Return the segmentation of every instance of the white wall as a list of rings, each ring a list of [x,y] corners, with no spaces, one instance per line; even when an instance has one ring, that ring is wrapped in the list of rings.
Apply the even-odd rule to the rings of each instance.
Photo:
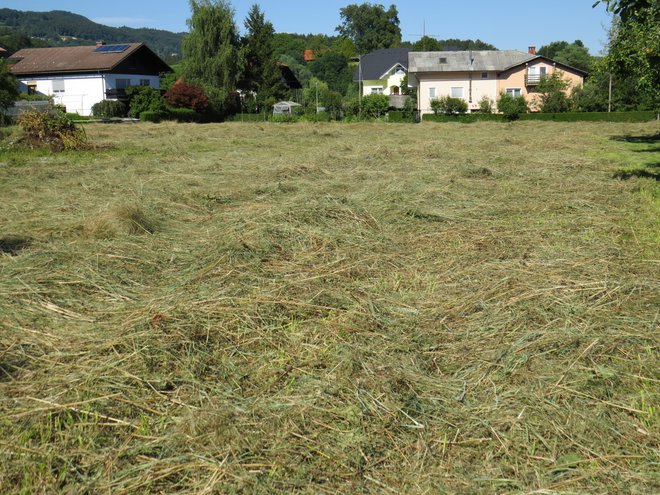
[[[27,92],[29,83],[36,83],[36,92],[48,96],[53,96],[55,104],[65,105],[67,112],[76,113],[86,116],[91,115],[91,109],[93,105],[105,99],[105,92],[110,89],[116,89],[116,79],[130,79],[130,85],[139,85],[142,79],[148,79],[152,88],[159,89],[159,76],[137,75],[107,74],[92,74],[90,75],[76,75],[60,77],[46,77],[25,79],[21,78],[19,88],[21,92]],[[64,80],[64,93],[57,93],[53,92],[53,83],[54,79]]]

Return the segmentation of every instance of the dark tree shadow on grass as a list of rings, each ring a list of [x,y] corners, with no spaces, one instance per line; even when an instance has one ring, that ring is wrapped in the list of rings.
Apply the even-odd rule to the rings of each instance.
[[[655,133],[657,134],[649,135],[633,136],[629,135],[619,136],[613,136],[609,139],[617,141],[640,144],[654,144],[660,141],[660,133]]]

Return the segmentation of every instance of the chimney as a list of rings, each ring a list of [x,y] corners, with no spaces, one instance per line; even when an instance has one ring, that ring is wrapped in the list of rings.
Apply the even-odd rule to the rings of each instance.
[[[100,41],[96,41],[96,47],[98,47],[106,45],[106,42],[102,40],[98,40]]]
[[[536,47],[534,46],[529,46],[528,51],[529,54],[531,55],[535,55],[536,53]]]

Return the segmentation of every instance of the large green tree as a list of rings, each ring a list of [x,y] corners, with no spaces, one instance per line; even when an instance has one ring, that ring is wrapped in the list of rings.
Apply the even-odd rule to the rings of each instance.
[[[600,4],[605,4],[608,11],[618,15],[625,22],[631,19],[633,19],[648,15],[651,10],[655,7],[657,10],[658,0],[596,0],[593,6],[595,7]]]
[[[192,15],[188,22],[190,33],[184,38],[183,45],[184,59],[182,63],[182,73],[187,82],[200,86],[208,96],[211,108],[216,114],[223,115],[232,112],[239,67],[238,60],[239,39],[234,19],[234,10],[227,0],[190,0]]]
[[[244,23],[246,34],[243,38],[240,53],[241,62],[243,67],[238,85],[240,89],[256,93],[257,103],[261,106],[279,97],[283,92],[283,87],[281,83],[281,73],[274,52],[273,40],[274,36],[274,28],[271,22],[266,21],[265,16],[257,4],[253,4]]]
[[[358,53],[365,54],[378,49],[396,47],[401,43],[401,31],[399,26],[400,22],[396,5],[391,5],[387,10],[380,4],[361,3],[363,4],[352,4],[340,9],[341,24],[336,29],[342,36],[352,40]]]
[[[330,90],[345,95],[348,87],[352,82],[352,72],[348,65],[348,61],[345,56],[340,53],[334,52],[328,52],[314,61],[310,66],[310,70],[315,77],[327,83]]]
[[[11,73],[8,65],[5,60],[0,59],[0,113],[5,110],[14,103],[18,96],[18,83],[15,77]]]
[[[600,3],[607,3],[609,9],[617,14],[614,20],[610,36],[609,50],[606,59],[606,63],[610,73],[620,80],[629,81],[634,87],[638,100],[642,106],[652,106],[657,110],[660,106],[660,38],[660,3],[656,0],[608,0]]]
[[[543,46],[538,50],[538,54],[552,59],[563,64],[589,72],[591,69],[593,59],[589,53],[588,49],[581,40],[576,40],[572,43],[565,41],[555,41]]]

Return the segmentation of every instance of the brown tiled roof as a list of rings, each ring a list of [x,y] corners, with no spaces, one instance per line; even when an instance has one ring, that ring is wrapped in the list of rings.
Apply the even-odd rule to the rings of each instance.
[[[29,48],[20,50],[11,56],[11,61],[16,61],[11,67],[11,71],[15,74],[66,73],[107,71],[111,70],[132,54],[145,45],[141,43],[125,43],[129,46],[125,51],[116,53],[110,52],[95,52],[97,46],[85,46],[42,48]]]

